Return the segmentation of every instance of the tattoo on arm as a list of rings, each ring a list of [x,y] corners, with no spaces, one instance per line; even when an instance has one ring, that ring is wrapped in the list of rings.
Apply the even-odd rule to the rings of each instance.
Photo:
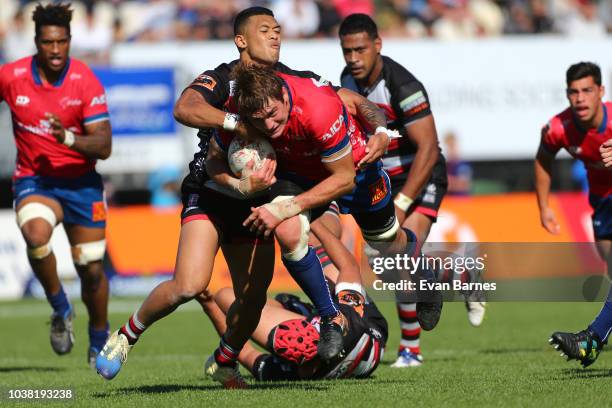
[[[362,118],[370,127],[373,130],[380,126],[386,127],[386,118],[384,112],[375,104],[369,100],[364,98],[357,104],[358,113]]]

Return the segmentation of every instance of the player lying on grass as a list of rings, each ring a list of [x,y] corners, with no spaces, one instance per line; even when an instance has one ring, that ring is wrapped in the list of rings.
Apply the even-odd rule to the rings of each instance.
[[[269,381],[348,378],[363,378],[372,374],[382,359],[388,334],[387,322],[372,301],[361,304],[354,303],[340,295],[338,307],[349,320],[348,334],[344,338],[343,350],[337,358],[330,360],[322,360],[316,352],[319,335],[319,316],[315,315],[314,306],[301,302],[295,295],[279,294],[274,300],[269,299],[263,310],[261,319],[251,339],[265,349],[267,353],[260,351],[248,343],[244,347],[238,357],[240,363],[250,371],[257,381]],[[324,271],[331,283],[329,293],[333,293],[333,283],[337,280],[338,270],[352,269],[358,273],[359,269],[357,262],[337,237],[320,223],[314,223],[313,230],[321,241],[333,263],[327,262]],[[199,296],[198,300],[220,334],[225,330],[226,313],[234,300],[234,294],[230,288],[223,288],[213,296]]]
[[[552,165],[555,154],[563,147],[575,158],[584,162],[586,168],[589,186],[589,202],[593,210],[592,222],[597,249],[603,260],[607,262],[608,274],[611,274],[612,242],[612,169],[604,164],[605,143],[612,137],[612,102],[601,103],[605,90],[601,80],[601,70],[597,65],[589,62],[580,62],[569,67],[566,74],[567,96],[570,106],[565,110],[551,119],[543,129],[541,142],[535,163],[536,189],[542,225],[549,233],[559,234],[559,226],[554,213],[548,205],[548,198],[550,190]],[[549,341],[562,355],[579,361],[585,367],[594,363],[607,340],[612,328],[612,288],[600,313],[586,329],[576,333],[558,332],[553,333]]]

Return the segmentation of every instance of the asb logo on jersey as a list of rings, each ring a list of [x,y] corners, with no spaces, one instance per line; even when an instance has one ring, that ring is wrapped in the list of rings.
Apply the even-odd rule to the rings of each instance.
[[[344,117],[341,113],[338,118],[330,127],[328,132],[323,135],[322,140],[324,142],[333,137],[341,128],[344,121]]]
[[[16,98],[16,102],[15,102],[17,106],[26,106],[29,104],[30,100],[28,96],[18,95]]]
[[[91,107],[98,105],[101,105],[106,104],[106,95],[104,94],[100,94],[102,95],[95,96],[92,100],[90,104]]]

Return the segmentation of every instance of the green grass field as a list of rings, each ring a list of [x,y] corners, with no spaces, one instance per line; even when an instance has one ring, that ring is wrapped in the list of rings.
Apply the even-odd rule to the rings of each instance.
[[[82,304],[77,304],[76,336],[77,342],[71,354],[61,357],[55,356],[48,343],[48,306],[43,301],[27,300],[18,302],[0,303],[0,387],[3,393],[0,405],[17,406],[45,405],[40,402],[7,402],[6,390],[12,388],[73,388],[76,397],[66,405],[87,407],[96,406],[146,407],[155,406],[187,408],[192,406],[217,407],[260,406],[299,407],[304,406],[483,406],[601,406],[610,403],[610,381],[612,377],[612,357],[604,352],[590,369],[581,369],[577,362],[566,363],[547,343],[548,334],[557,329],[576,330],[583,328],[599,310],[600,303],[494,303],[489,305],[488,314],[483,326],[477,329],[469,327],[463,303],[446,303],[441,323],[433,332],[423,334],[421,343],[426,364],[419,368],[398,370],[389,367],[395,356],[399,333],[393,303],[378,304],[390,321],[391,336],[384,362],[371,379],[288,383],[252,383],[251,390],[226,391],[203,376],[203,362],[218,343],[218,337],[196,303],[188,304],[147,331],[130,354],[127,364],[113,381],[106,382],[86,366],[86,313]],[[111,325],[113,329],[124,322],[138,304],[137,300],[111,299]]]

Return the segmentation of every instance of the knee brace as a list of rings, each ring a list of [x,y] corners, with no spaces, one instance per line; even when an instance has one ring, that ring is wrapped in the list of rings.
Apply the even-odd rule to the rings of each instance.
[[[89,263],[102,260],[104,256],[105,252],[105,239],[97,241],[89,242],[78,244],[72,247],[73,249],[72,253],[74,264],[81,266],[85,266]]]
[[[300,222],[300,237],[297,246],[288,252],[284,252],[282,255],[284,258],[290,261],[297,261],[301,260],[305,256],[308,251],[308,236],[310,229],[309,219],[309,215],[306,211],[299,214],[298,218]],[[281,201],[287,199],[293,198],[295,196],[279,196],[272,200],[272,202]]]
[[[394,224],[390,228],[383,230],[372,231],[368,231],[362,230],[363,236],[367,244],[379,244],[385,242],[392,241],[397,233],[400,227],[399,223],[396,218]]]
[[[32,202],[25,204],[22,208],[17,211],[17,223],[20,229],[24,224],[31,220],[35,218],[41,218],[48,222],[52,227],[55,227],[57,223],[57,219],[53,210],[44,204],[36,202]]]
[[[42,259],[46,257],[52,252],[52,248],[50,242],[35,248],[27,248],[27,254],[28,258],[36,260],[38,260]]]

